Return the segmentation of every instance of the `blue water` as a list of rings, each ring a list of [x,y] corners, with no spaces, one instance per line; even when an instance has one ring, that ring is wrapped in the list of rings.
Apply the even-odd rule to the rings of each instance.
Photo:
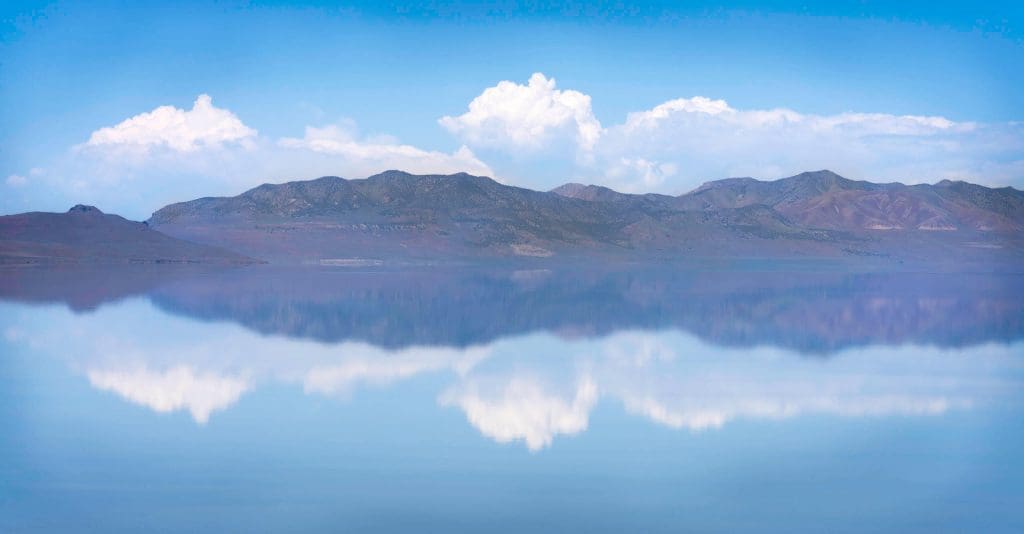
[[[893,274],[484,271],[413,273],[253,269],[217,272],[165,271],[119,274],[71,271],[8,272],[0,308],[0,532],[520,531],[655,532],[1024,532],[1024,322],[1020,276]]]

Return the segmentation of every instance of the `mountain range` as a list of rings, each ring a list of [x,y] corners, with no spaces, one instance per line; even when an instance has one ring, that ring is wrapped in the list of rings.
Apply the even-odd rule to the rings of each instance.
[[[395,170],[358,180],[324,177],[316,180],[262,185],[235,197],[206,198],[165,206],[147,221],[154,228],[178,238],[217,246],[274,262],[340,262],[366,260],[470,261],[483,258],[516,258],[667,260],[694,258],[787,258],[880,259],[884,261],[974,259],[997,262],[1019,261],[1024,251],[1024,192],[1011,188],[994,189],[961,182],[943,182],[933,185],[878,184],[849,180],[828,171],[810,172],[770,182],[741,177],[711,182],[680,196],[620,193],[603,187],[569,184],[544,192],[505,185],[488,178],[465,174],[417,176]]]
[[[255,258],[275,263],[350,265],[513,260],[535,262],[568,261],[685,261],[699,259],[822,259],[888,264],[969,262],[991,266],[1018,266],[1024,257],[1024,192],[1009,187],[991,188],[963,182],[943,181],[933,185],[880,184],[850,180],[824,169],[774,181],[735,178],[713,181],[681,196],[621,193],[604,187],[571,183],[545,192],[506,185],[489,178],[469,175],[415,175],[395,170],[356,180],[331,177],[260,186],[233,197],[210,197],[172,204],[158,210],[143,224],[77,207],[65,215],[33,213],[0,218],[0,258],[48,257],[76,261],[105,259],[155,261],[243,262]]]

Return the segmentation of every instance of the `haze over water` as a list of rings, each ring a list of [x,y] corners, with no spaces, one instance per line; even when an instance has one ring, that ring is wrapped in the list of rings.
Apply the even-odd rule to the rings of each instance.
[[[1024,437],[1024,304],[1019,300],[1024,275],[840,273],[761,264],[743,269],[648,270],[500,270],[216,269],[138,268],[119,273],[88,270],[7,269],[0,285],[0,531],[278,531],[282,530],[481,531],[651,531],[1011,532],[1023,529],[1024,460],[1019,453]]]

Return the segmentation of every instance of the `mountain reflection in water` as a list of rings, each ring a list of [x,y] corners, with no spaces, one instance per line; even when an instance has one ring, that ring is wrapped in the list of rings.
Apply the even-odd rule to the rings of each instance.
[[[193,269],[136,269],[123,274],[92,270],[24,269],[5,276],[0,295],[12,300],[65,302],[78,311],[88,311],[108,301],[143,294],[164,312],[196,319],[235,322],[259,333],[325,342],[362,341],[379,347],[394,348],[423,345],[464,347],[536,332],[549,332],[564,338],[605,336],[620,330],[682,330],[715,345],[744,347],[766,345],[823,356],[848,347],[910,343],[946,347],[970,346],[991,341],[1011,342],[1024,336],[1024,274],[859,273],[775,270],[513,270],[433,269],[361,272],[342,269],[281,269],[257,268],[204,271]]]
[[[757,272],[577,271],[381,271],[237,269],[154,276],[152,285],[130,280],[132,290],[145,298],[107,304],[83,314],[8,307],[8,339],[64,361],[96,387],[158,412],[187,411],[199,425],[256,389],[275,383],[296,387],[308,395],[344,396],[366,387],[392,387],[426,373],[445,377],[435,399],[439,406],[459,410],[479,432],[499,442],[520,442],[533,451],[550,446],[557,436],[585,432],[591,412],[599,402],[618,403],[627,412],[665,426],[696,431],[720,427],[735,419],[782,419],[809,413],[836,416],[935,415],[1011,398],[1021,387],[1022,307],[1019,276]],[[55,284],[41,284],[48,300]],[[23,283],[19,299],[32,300]]]
[[[1020,531],[1024,405],[1024,277],[1010,274],[847,273],[773,267],[687,270],[279,269],[268,267],[221,269],[140,266],[130,269],[6,269],[0,282],[0,531],[340,531],[658,532],[699,531],[853,532]]]

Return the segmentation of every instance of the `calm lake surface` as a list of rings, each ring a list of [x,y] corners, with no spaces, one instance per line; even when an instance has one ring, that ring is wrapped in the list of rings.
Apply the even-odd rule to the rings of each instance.
[[[0,278],[0,531],[253,532],[265,531],[602,532],[1024,532],[1024,276],[1009,274],[841,273],[787,267],[709,268],[691,270],[462,270],[366,271],[340,268],[211,270],[143,267],[121,270],[5,269]]]

